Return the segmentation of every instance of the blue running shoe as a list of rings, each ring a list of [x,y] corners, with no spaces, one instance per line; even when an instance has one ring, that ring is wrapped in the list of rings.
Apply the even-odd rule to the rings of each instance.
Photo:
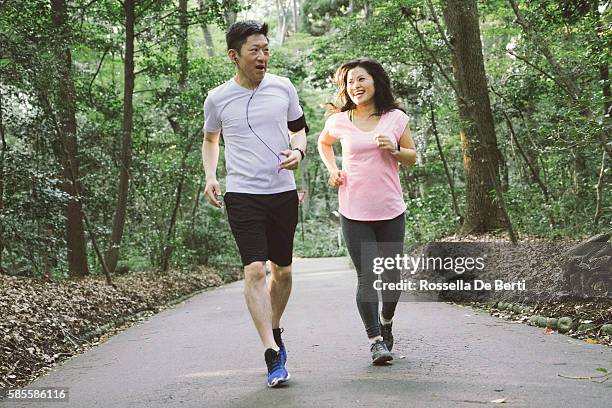
[[[287,354],[285,346],[281,343],[280,349],[279,352],[282,366],[286,369],[285,365],[286,367]]]
[[[275,387],[289,380],[290,379],[290,375],[285,368],[281,361],[281,353],[272,349],[267,349],[265,352],[265,358],[268,369],[268,376],[267,381],[268,387]]]
[[[281,360],[283,367],[285,367],[287,358],[287,351],[285,347],[281,337],[281,333],[284,332],[284,329],[280,328],[276,329],[273,329],[273,334],[276,344],[279,346],[280,350]]]

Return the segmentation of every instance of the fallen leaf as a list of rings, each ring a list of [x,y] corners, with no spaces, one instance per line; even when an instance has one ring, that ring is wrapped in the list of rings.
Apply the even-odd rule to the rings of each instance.
[[[553,333],[555,331],[549,328],[546,328],[544,331],[545,334],[549,335]]]

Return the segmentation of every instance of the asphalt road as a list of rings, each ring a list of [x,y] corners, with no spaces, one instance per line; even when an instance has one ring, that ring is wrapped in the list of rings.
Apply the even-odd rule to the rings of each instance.
[[[243,299],[242,280],[196,296],[184,303],[160,313],[144,323],[124,331],[103,344],[65,363],[28,387],[68,387],[69,402],[0,402],[1,407],[150,407],[407,407],[456,407],[501,406],[493,400],[504,400],[503,407],[611,407],[612,380],[599,384],[592,381],[561,378],[558,374],[569,376],[597,376],[596,367],[612,368],[612,350],[556,334],[546,335],[542,329],[494,318],[483,312],[442,303],[426,302],[403,302],[398,305],[394,325],[396,342],[393,365],[378,367],[371,366],[367,342],[355,305],[354,295],[356,279],[345,258],[296,260],[293,291],[284,319],[284,338],[288,351],[288,368],[293,377],[283,388],[268,389],[265,384],[265,367],[262,348]]]

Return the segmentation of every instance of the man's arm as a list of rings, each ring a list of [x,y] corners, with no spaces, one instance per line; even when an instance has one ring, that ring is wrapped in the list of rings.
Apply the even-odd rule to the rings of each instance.
[[[290,81],[286,79],[288,88],[289,104],[287,114],[287,123],[290,141],[291,150],[286,150],[280,153],[287,158],[281,162],[280,167],[289,170],[295,170],[306,153],[306,148],[307,140],[306,135],[309,131],[304,112],[299,102],[297,91]]]
[[[280,167],[284,169],[290,170],[294,170],[296,169],[306,153],[307,140],[305,127],[296,132],[289,130],[289,134],[291,150],[286,150],[280,153],[282,155],[288,157],[280,163]]]
[[[217,196],[221,195],[221,191],[220,186],[216,178],[216,171],[219,155],[219,141],[220,131],[214,132],[205,131],[202,147],[202,155],[206,180],[205,194],[211,204],[218,208],[221,208],[221,203],[217,200]]]

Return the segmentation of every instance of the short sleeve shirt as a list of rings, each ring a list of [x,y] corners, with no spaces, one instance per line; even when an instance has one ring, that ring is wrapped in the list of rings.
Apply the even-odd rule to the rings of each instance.
[[[270,194],[293,190],[296,188],[293,172],[288,170],[279,170],[279,163],[286,158],[278,153],[290,148],[287,122],[299,119],[303,114],[295,88],[289,79],[267,73],[260,84],[255,90],[247,89],[238,84],[233,78],[210,91],[204,103],[205,131],[214,132],[221,130],[225,146],[224,150],[227,175],[225,191],[256,194]]]
[[[362,221],[371,221],[392,219],[403,213],[406,209],[400,182],[398,161],[387,151],[382,151],[377,147],[374,137],[380,134],[387,135],[398,142],[408,123],[408,116],[400,110],[396,109],[382,115],[375,129],[371,131],[362,131],[351,122],[346,111],[333,114],[327,119],[324,130],[332,137],[340,140],[342,148],[342,168],[346,173],[345,183],[338,190],[339,212],[347,218]]]

